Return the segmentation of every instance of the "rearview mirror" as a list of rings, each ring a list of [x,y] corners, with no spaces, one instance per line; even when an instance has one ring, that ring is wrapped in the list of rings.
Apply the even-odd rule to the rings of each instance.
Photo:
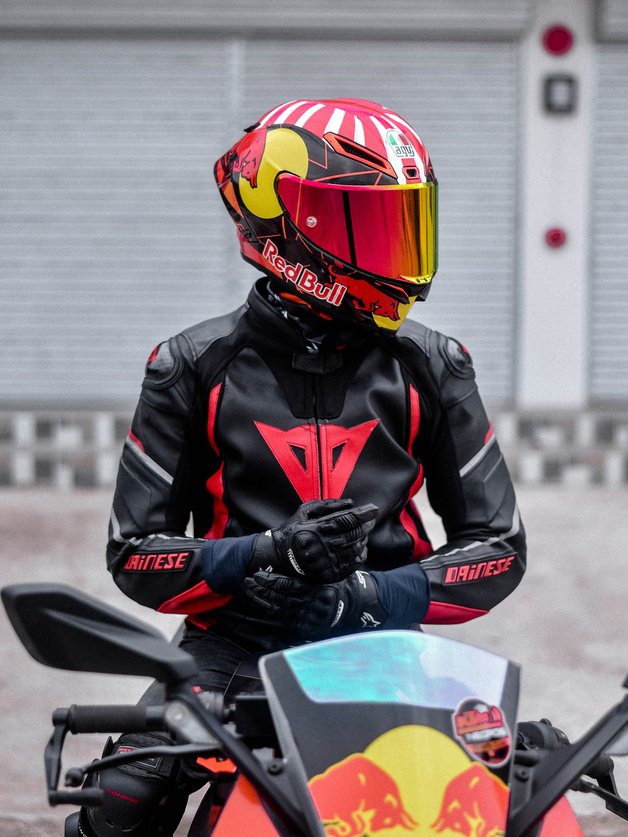
[[[166,683],[174,683],[193,677],[197,669],[192,657],[168,641],[160,632],[88,595],[65,585],[32,583],[11,585],[2,589],[1,594],[3,603],[11,623],[23,645],[33,658],[44,665],[65,670],[149,676]]]

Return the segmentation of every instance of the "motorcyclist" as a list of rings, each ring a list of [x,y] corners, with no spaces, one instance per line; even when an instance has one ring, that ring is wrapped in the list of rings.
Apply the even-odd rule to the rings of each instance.
[[[457,341],[406,318],[414,302],[426,299],[437,267],[437,183],[427,150],[413,128],[392,110],[361,99],[289,101],[267,112],[215,165],[215,177],[226,208],[234,221],[243,257],[262,272],[244,305],[230,314],[203,322],[157,345],[148,360],[141,396],[122,455],[112,510],[107,562],[117,585],[134,600],[160,611],[186,616],[182,645],[199,661],[199,687],[226,690],[239,667],[270,651],[339,634],[438,623],[459,623],[485,614],[515,589],[525,569],[525,538],[509,473],[478,393],[470,353]],[[82,812],[78,833],[89,835],[171,835],[188,785],[172,764],[109,770],[101,782],[111,790],[104,807]],[[442,518],[448,542],[433,550],[413,500],[425,480],[431,506]],[[109,747],[137,746],[133,735]]]

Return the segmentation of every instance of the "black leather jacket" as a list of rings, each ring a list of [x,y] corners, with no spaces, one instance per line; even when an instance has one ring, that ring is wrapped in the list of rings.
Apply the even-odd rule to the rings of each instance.
[[[245,305],[232,314],[203,322],[159,345],[149,359],[141,395],[122,456],[112,510],[107,560],[116,583],[130,598],[160,611],[186,614],[192,623],[242,637],[267,629],[280,645],[286,640],[279,625],[266,623],[242,594],[236,568],[251,551],[255,534],[284,522],[304,500],[348,496],[357,504],[374,503],[380,508],[376,526],[369,537],[368,569],[387,572],[406,565],[428,576],[431,597],[423,623],[455,623],[482,615],[509,595],[520,581],[525,567],[525,538],[510,477],[477,390],[470,356],[460,343],[415,322],[406,321],[396,336],[357,334],[342,346],[337,339],[313,352],[301,329],[266,298],[264,280],[258,281]],[[431,505],[443,520],[448,542],[433,552],[412,499],[425,480]]]

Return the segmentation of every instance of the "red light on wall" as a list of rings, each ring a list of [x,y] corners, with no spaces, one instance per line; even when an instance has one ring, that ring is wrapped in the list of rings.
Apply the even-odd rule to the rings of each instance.
[[[556,227],[547,230],[545,234],[545,242],[550,248],[555,249],[562,247],[566,243],[567,235],[564,229]]]
[[[574,41],[574,36],[571,30],[563,25],[557,24],[549,27],[544,31],[542,39],[543,45],[545,49],[549,54],[557,56],[565,55],[572,49]]]

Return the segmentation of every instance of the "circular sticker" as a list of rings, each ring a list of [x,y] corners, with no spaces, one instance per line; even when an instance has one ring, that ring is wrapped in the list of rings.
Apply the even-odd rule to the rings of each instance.
[[[501,766],[508,761],[512,748],[511,734],[502,711],[498,706],[491,705],[478,698],[467,698],[459,704],[453,716],[453,727],[454,735],[468,753],[474,758],[493,768]]]

